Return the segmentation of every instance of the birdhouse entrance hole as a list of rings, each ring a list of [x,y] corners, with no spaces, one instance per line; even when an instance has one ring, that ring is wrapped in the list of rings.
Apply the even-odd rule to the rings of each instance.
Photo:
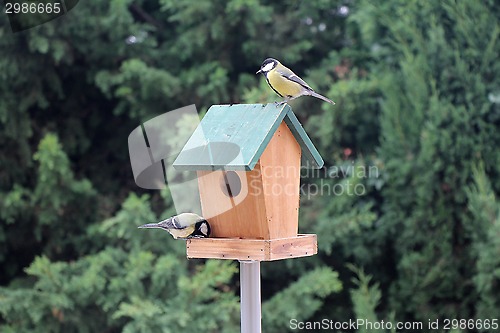
[[[228,171],[222,173],[220,181],[221,189],[224,194],[229,197],[234,197],[238,195],[241,191],[242,184],[239,176],[236,172],[232,171]]]

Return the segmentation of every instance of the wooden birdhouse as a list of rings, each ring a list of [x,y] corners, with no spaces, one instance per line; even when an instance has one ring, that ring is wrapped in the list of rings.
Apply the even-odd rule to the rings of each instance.
[[[285,105],[239,104],[241,105],[215,105],[210,108],[178,156],[173,165],[176,170],[197,170],[202,214],[211,224],[212,232],[211,238],[199,239],[191,239],[187,241],[187,257],[192,258],[210,258],[266,261],[313,255],[317,253],[317,242],[316,235],[298,234],[298,215],[300,191],[300,167],[320,168],[323,164],[323,160],[289,106]]]

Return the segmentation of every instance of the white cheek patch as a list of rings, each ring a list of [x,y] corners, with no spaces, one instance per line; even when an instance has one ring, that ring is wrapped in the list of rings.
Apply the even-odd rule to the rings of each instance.
[[[206,224],[202,224],[201,228],[200,229],[200,230],[203,235],[207,235],[208,233],[208,229]]]
[[[274,63],[272,62],[271,62],[267,64],[263,67],[262,66],[262,70],[263,72],[267,72],[269,71],[274,67]]]

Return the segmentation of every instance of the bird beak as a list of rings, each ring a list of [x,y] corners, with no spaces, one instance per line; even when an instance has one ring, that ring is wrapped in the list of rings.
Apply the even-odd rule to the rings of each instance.
[[[150,224],[145,224],[138,227],[139,228],[160,228],[162,227],[158,226],[158,223],[148,223]]]
[[[258,74],[262,72],[262,70],[260,69],[255,73]]]

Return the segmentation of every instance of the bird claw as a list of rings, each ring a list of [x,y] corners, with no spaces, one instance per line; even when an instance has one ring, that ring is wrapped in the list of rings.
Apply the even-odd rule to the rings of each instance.
[[[194,235],[186,237],[186,239],[198,239],[207,238],[207,237],[199,235]]]
[[[282,101],[280,102],[275,102],[276,105],[279,106],[283,105],[287,103],[287,101]]]

